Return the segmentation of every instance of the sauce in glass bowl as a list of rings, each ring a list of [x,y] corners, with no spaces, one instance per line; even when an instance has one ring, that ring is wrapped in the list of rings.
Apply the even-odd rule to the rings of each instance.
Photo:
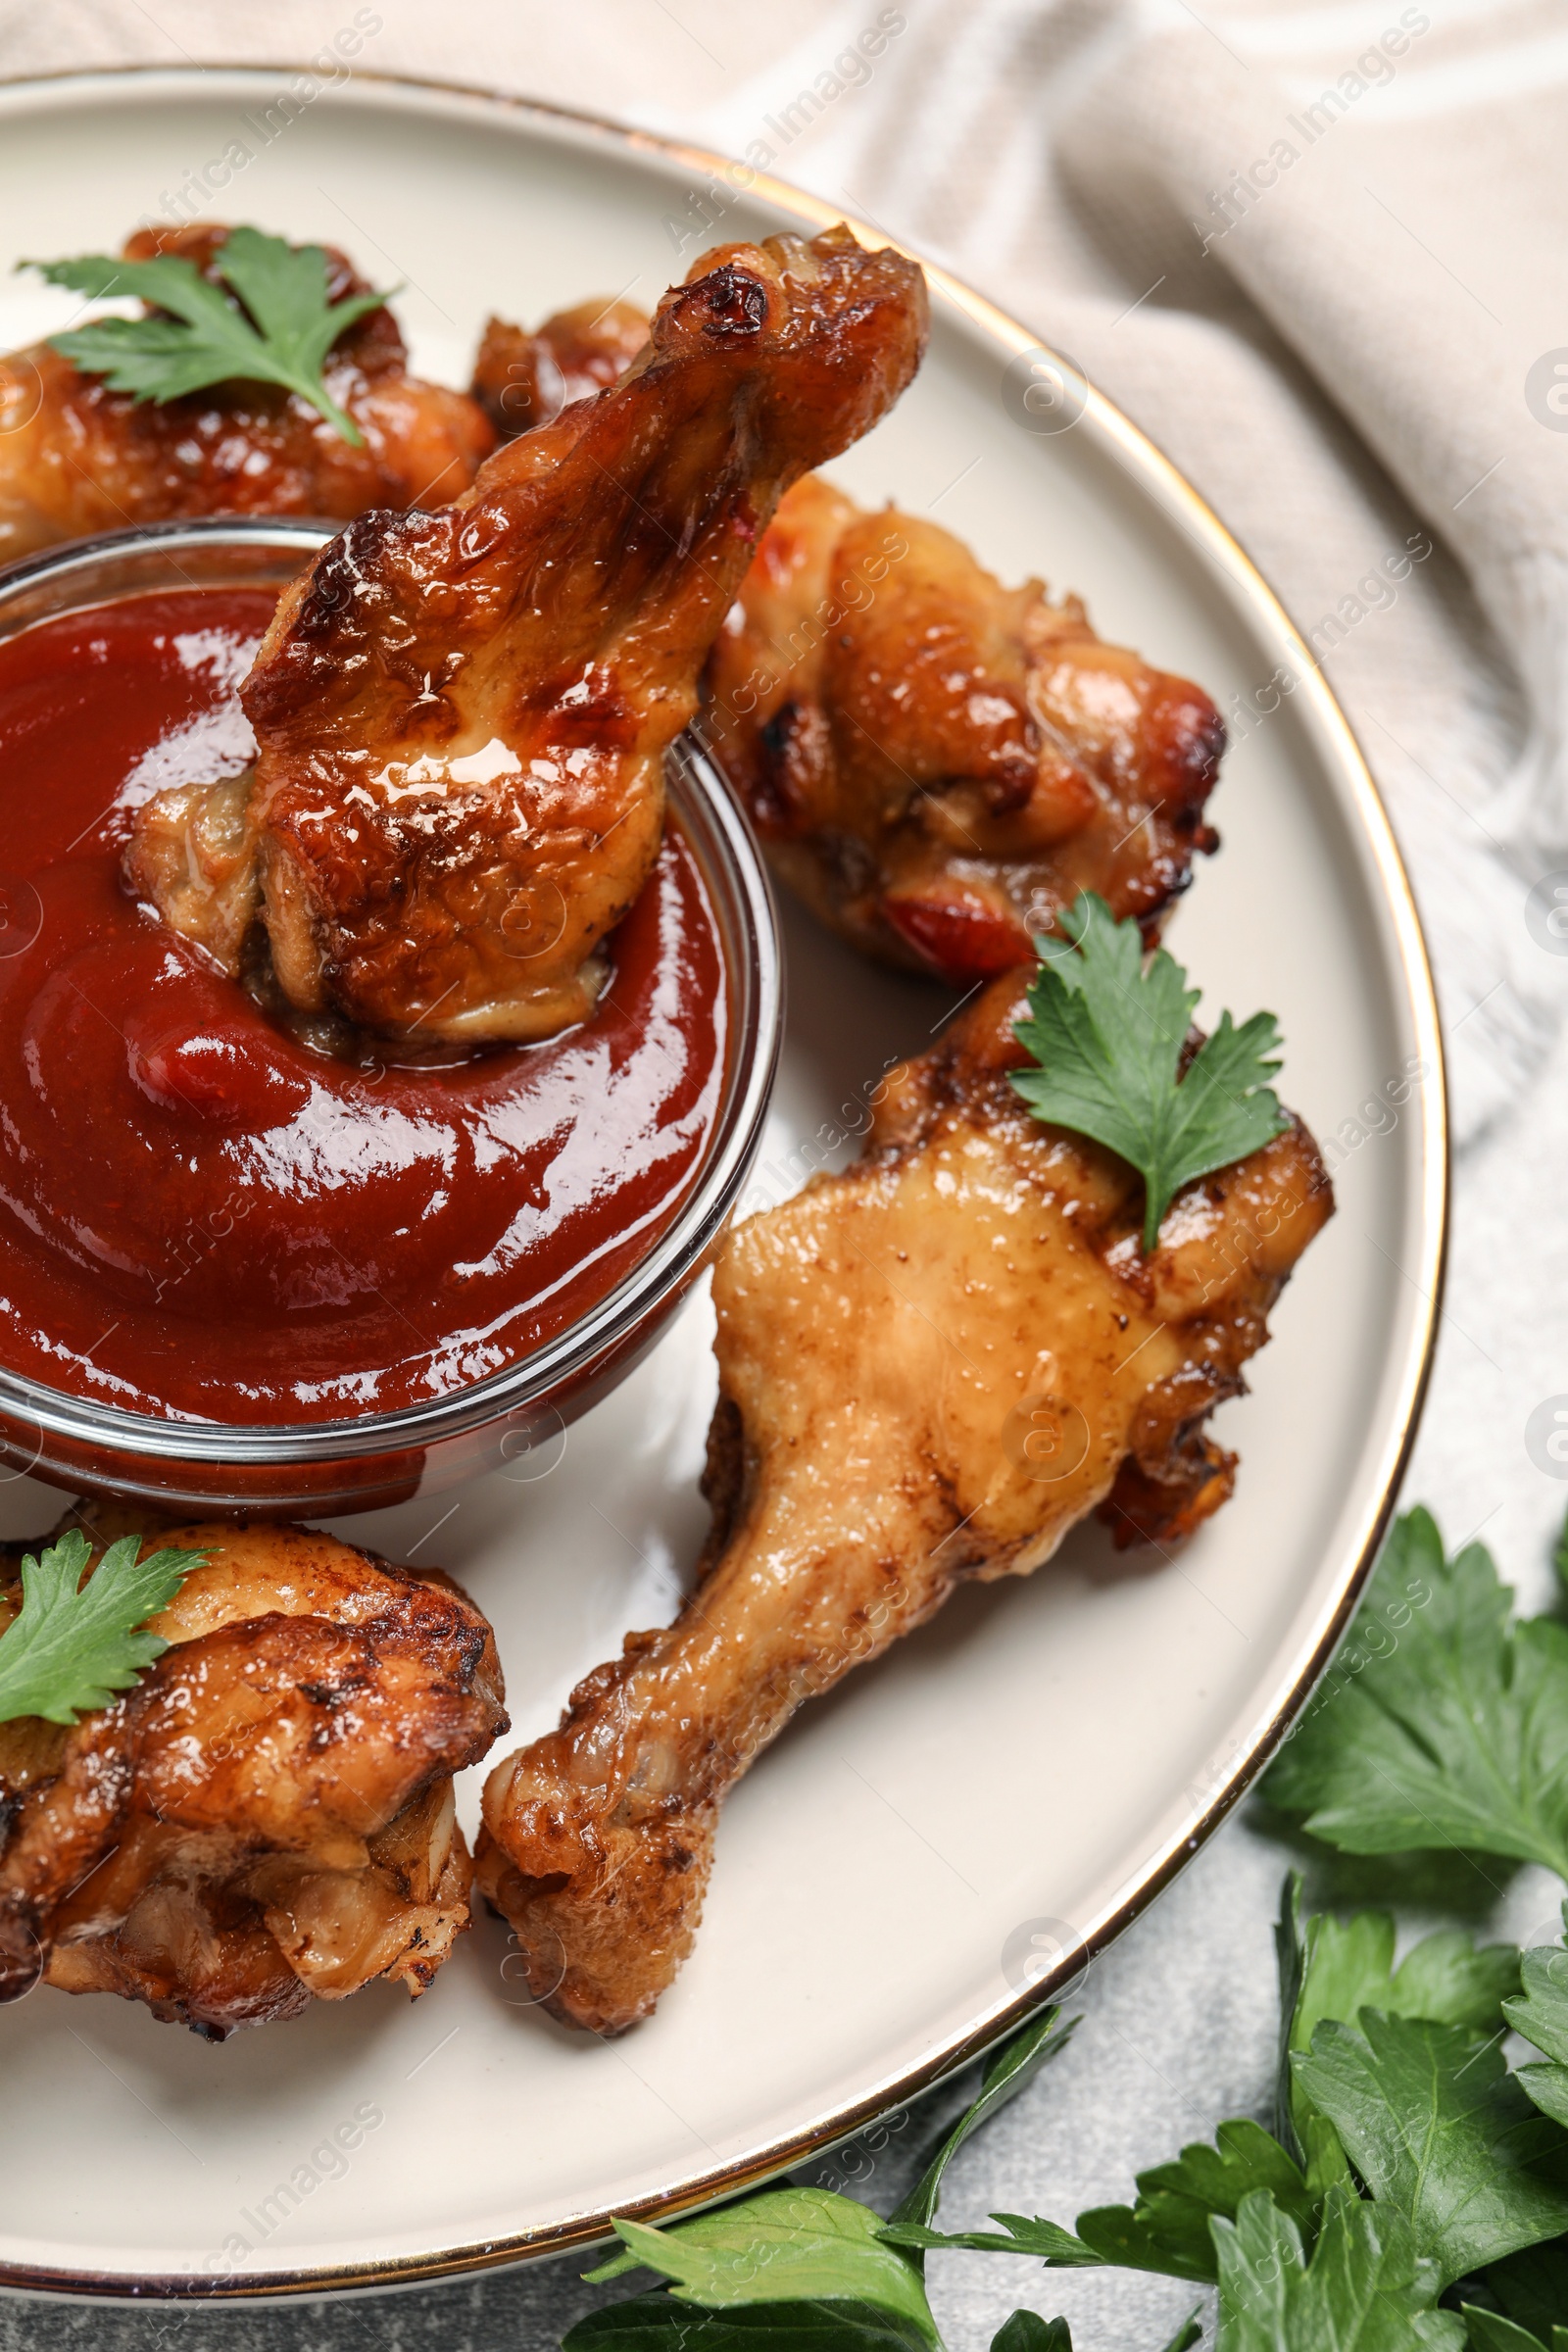
[[[397,1040],[368,1040],[358,1061],[315,1051],[132,899],[120,874],[134,810],[158,790],[239,770],[253,748],[234,694],[275,604],[274,587],[217,585],[159,589],[63,612],[0,640],[0,1370],[140,1416],[275,1426],[395,1412],[480,1383],[553,1339],[608,1295],[675,1219],[697,1181],[721,1111],[730,1017],[725,958],[703,867],[672,815],[654,875],[610,943],[613,974],[592,1020],[554,1039],[437,1064],[400,1056]]]

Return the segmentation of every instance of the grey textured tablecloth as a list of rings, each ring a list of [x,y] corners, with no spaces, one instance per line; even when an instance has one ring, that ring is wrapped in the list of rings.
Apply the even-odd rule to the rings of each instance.
[[[1468,1146],[1459,1165],[1452,1271],[1432,1395],[1406,1494],[1430,1500],[1454,1540],[1481,1530],[1529,1601],[1545,1594],[1548,1544],[1568,1492],[1525,1451],[1530,1410],[1567,1386],[1568,1049],[1554,1023],[1567,962],[1540,954],[1525,924],[1527,884],[1568,860],[1568,820],[1559,772],[1561,517],[1568,507],[1568,443],[1523,378],[1559,336],[1567,40],[1557,14],[1520,0],[1437,0],[1405,12],[1360,0],[1304,8],[1239,0],[1200,15],[1182,0],[911,0],[869,79],[833,74],[834,61],[878,10],[818,0],[578,0],[569,10],[479,0],[439,11],[384,0],[366,65],[514,89],[642,122],[736,153],[801,90],[842,82],[771,167],[935,253],[1076,355],[1198,480],[1307,627],[1344,605],[1372,562],[1423,524],[1440,548],[1393,607],[1368,607],[1326,658],[1387,792],[1434,938]],[[1270,1924],[1289,1852],[1246,1810],[1091,1977],[1078,2042],[956,2165],[946,2214],[953,2225],[1001,2207],[1069,2219],[1228,2114],[1267,2113],[1275,2026]],[[43,2352],[88,2340],[101,2352],[349,2352],[362,2346],[533,2352],[594,2301],[570,2263],[374,2299],[269,2309],[130,2312],[0,2301],[0,2352]],[[43,10],[0,4],[0,75],[121,62],[304,58],[337,26],[335,0],[230,9],[201,0],[60,0]],[[1156,2352],[1196,2296],[1173,2283],[947,2255],[932,2262],[934,2306],[952,2346],[980,2346],[1016,2302],[1071,2317],[1081,2352]],[[1289,108],[1354,80],[1323,150],[1265,198],[1223,198]],[[1556,1891],[1544,1873],[1523,1872],[1501,1890],[1476,1877],[1456,1891],[1483,1924],[1520,1935],[1550,1922]],[[1334,1877],[1308,1857],[1317,1892],[1387,1899],[1398,1873]],[[1395,69],[1354,69],[1388,25],[1416,20]],[[879,2156],[864,2192],[884,2204],[898,2193],[905,2154]],[[1396,225],[1354,209],[1358,185]]]

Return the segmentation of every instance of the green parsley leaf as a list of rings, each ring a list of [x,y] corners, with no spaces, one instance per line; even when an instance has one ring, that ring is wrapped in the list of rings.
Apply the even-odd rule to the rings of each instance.
[[[1213,2221],[1220,2290],[1215,2352],[1464,2352],[1465,2327],[1459,2317],[1435,2311],[1439,2281],[1418,2253],[1408,2225],[1399,2213],[1359,2199],[1346,2183],[1336,2183],[1327,2193],[1322,2230],[1308,2265],[1297,2226],[1263,2191],[1246,2197],[1235,2222]]]
[[[1192,2352],[1192,2348],[1200,2342],[1202,2331],[1200,2310],[1196,2309],[1179,2328],[1176,2334],[1164,2348],[1164,2352]]]
[[[363,446],[363,434],[327,391],[322,374],[328,351],[347,327],[389,299],[373,290],[328,302],[326,254],[317,245],[297,247],[245,226],[235,228],[217,255],[216,268],[228,292],[211,282],[184,256],[165,255],[141,262],[92,254],[52,263],[23,263],[52,282],[93,300],[135,296],[156,307],[155,315],[141,318],[104,318],[50,338],[54,348],[85,372],[104,375],[111,389],[130,393],[136,401],[166,402],[220,382],[240,379],[275,382],[300,396],[355,447]]]
[[[1049,2321],[1031,2310],[1021,2309],[1013,2312],[992,2339],[990,2352],[1074,2352],[1068,2321],[1061,2317]],[[1177,2333],[1164,2348],[1164,2352],[1190,2352],[1201,2339],[1201,2328],[1195,2312],[1178,2329]]]
[[[1475,2352],[1568,2352],[1568,2328],[1553,2327],[1549,2343],[1511,2320],[1463,2303],[1460,2307],[1468,2326],[1470,2343]]]
[[[85,1587],[80,1581],[91,1547],[78,1530],[71,1530],[37,1557],[25,1556],[21,1565],[23,1607],[0,1638],[0,1722],[32,1716],[63,1725],[74,1724],[78,1713],[108,1706],[116,1692],[129,1689],[170,1644],[140,1628],[173,1598],[187,1576],[210,1556],[206,1551],[161,1548],[138,1562],[142,1539],[131,1534],[109,1545]]]
[[[1068,941],[1037,939],[1041,967],[1027,997],[1032,1017],[1016,1024],[1015,1033],[1040,1067],[1011,1073],[1011,1083],[1038,1118],[1089,1136],[1124,1157],[1146,1180],[1144,1250],[1153,1250],[1163,1214],[1181,1185],[1246,1156],[1282,1132],[1287,1122],[1267,1081],[1278,1072],[1279,1034],[1273,1014],[1257,1013],[1237,1029],[1227,1011],[1179,1079],[1178,1064],[1200,992],[1188,989],[1186,971],[1163,950],[1156,951],[1145,971],[1143,940],[1135,919],[1117,923],[1103,900],[1086,891],[1059,918]]]
[[[1355,2021],[1364,2008],[1466,2028],[1479,2037],[1501,2030],[1505,1997],[1518,1990],[1520,1962],[1516,1947],[1500,1944],[1478,1951],[1469,1937],[1456,1931],[1439,1931],[1415,1945],[1398,1966],[1395,1967],[1396,1927],[1391,1915],[1364,1911],[1343,1921],[1326,1914],[1301,1922],[1299,1877],[1287,1878],[1277,1937],[1281,1954],[1282,2023],[1282,2137],[1305,2154],[1307,2182],[1319,2193],[1347,2171],[1344,2152],[1333,2126],[1315,2109],[1292,2068],[1293,2055],[1309,2050],[1315,2029],[1323,2020]]]
[[[1318,2202],[1297,2165],[1273,2136],[1249,2118],[1220,2124],[1212,2147],[1200,2142],[1185,2146],[1176,2162],[1154,2167],[1137,2176],[1138,2202],[1133,2209],[1112,2207],[1093,2210],[1078,2216],[1077,2234],[1108,2263],[1199,2281],[1213,2281],[1217,2274],[1211,2220],[1235,2217],[1250,2194],[1264,2193],[1311,2238],[1317,2230]]]
[[[873,2307],[839,2301],[759,2304],[721,2311],[696,2310],[662,2290],[631,2297],[585,2316],[563,2338],[562,2352],[929,2352],[929,2339],[921,2330]]]
[[[1521,2253],[1489,2268],[1485,2276],[1485,2287],[1506,2317],[1531,2329],[1544,2344],[1549,2341],[1551,2328],[1568,2314],[1568,2237]],[[1550,2344],[1550,2352],[1568,2352],[1568,2324],[1558,2329],[1565,2339],[1563,2345]]]
[[[1073,2352],[1070,2328],[1064,2317],[1049,2321],[1031,2310],[1019,2308],[1011,2314],[992,2339],[990,2352]]]
[[[1568,1950],[1559,1945],[1529,1950],[1522,1957],[1522,1995],[1503,2004],[1509,2024],[1553,2063],[1528,2063],[1517,2069],[1516,2078],[1537,2107],[1561,2125],[1568,2126]]]
[[[1064,2319],[1042,2319],[1037,2312],[1011,2312],[992,2337],[992,2352],[1072,2352],[1072,2332]],[[1166,2346],[1166,2352],[1192,2352],[1192,2345],[1201,2341],[1202,2330],[1196,2313],[1185,2320]]]
[[[986,2061],[979,2095],[939,2142],[916,2184],[901,2202],[891,2218],[892,2225],[929,2226],[937,2212],[945,2171],[968,2138],[1032,2082],[1044,2066],[1062,2052],[1073,2033],[1076,2020],[1058,2028],[1059,2006],[1053,2003],[1044,2008]]]
[[[1568,1629],[1550,1619],[1511,1620],[1509,1592],[1484,1547],[1473,1544],[1449,1562],[1431,1515],[1418,1508],[1397,1521],[1346,1648],[1328,1678],[1328,1693],[1299,1721],[1262,1785],[1265,1796],[1283,1811],[1306,1813],[1309,1833],[1349,1853],[1390,1853],[1449,1847],[1541,1862],[1568,1879]]]
[[[1535,2110],[1506,2066],[1496,2041],[1480,2043],[1466,2029],[1364,2011],[1357,2028],[1333,2020],[1316,2026],[1309,2054],[1295,2058],[1295,2072],[1315,2106],[1330,2120],[1375,2200],[1396,2207],[1410,2224],[1420,2252],[1437,2264],[1445,2286],[1485,2265],[1568,2230],[1568,2136]]]
[[[1294,2161],[1271,2135],[1250,2118],[1220,2124],[1213,2146],[1198,2142],[1185,2147],[1178,2159],[1137,2176],[1137,2205],[1094,2209],[1079,2215],[1075,2233],[1051,2221],[999,2213],[991,2216],[1006,2232],[969,2231],[951,2235],[891,2224],[883,2234],[897,2243],[1035,2256],[1052,2269],[1120,2267],[1210,2284],[1216,2278],[1214,2247],[1208,2224],[1215,2214],[1233,2218],[1247,2194],[1263,2189],[1313,2233],[1317,2220],[1317,2203]]]
[[[885,2226],[881,2233],[886,2241],[918,2250],[973,2250],[1030,2256],[1043,2260],[1049,2268],[1105,2267],[1105,2258],[1061,2226],[1046,2220],[1005,2213],[994,2213],[989,2218],[1003,2225],[1003,2231],[963,2231],[947,2233],[925,2225],[894,2221]]]
[[[880,2241],[877,2213],[858,2202],[819,2188],[786,2186],[663,2229],[617,2219],[613,2225],[631,2260],[617,2257],[585,2275],[594,2283],[640,2264],[672,2281],[673,2299],[716,2310],[758,2304],[844,2299],[886,2313],[934,2347],[939,2341],[917,2266],[905,2255]]]

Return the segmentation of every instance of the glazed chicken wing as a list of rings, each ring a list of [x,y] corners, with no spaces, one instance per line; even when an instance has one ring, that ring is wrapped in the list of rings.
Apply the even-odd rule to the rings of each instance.
[[[1177,1542],[1229,1495],[1235,1462],[1202,1434],[1211,1407],[1243,1389],[1242,1365],[1267,1338],[1266,1316],[1298,1258],[1333,1209],[1317,1148],[1298,1121],[1250,1156],[1179,1192],[1148,1258],[1141,1251],[1142,1184],[1123,1162],[1084,1139],[1037,1122],[1007,1083],[1024,978],[999,978],[928,1054],[893,1074],[860,1161],[734,1231],[713,1271],[720,1390],[706,1483],[714,1523],[696,1590],[669,1628],[636,1634],[574,1690],[560,1728],[494,1768],[486,1788],[476,1883],[514,1928],[536,1992],[565,2021],[614,2034],[649,2013],[692,1947],[723,1795],[801,1705],[929,1617],[960,1580],[1031,1573],[1097,1504],[1123,1541]]]
[[[464,1041],[546,1036],[591,1012],[607,969],[600,946],[645,883],[662,833],[664,753],[694,711],[700,667],[779,496],[807,467],[843,449],[882,416],[911,376],[925,344],[926,301],[920,270],[892,251],[866,252],[842,228],[807,244],[792,236],[715,250],[662,304],[641,362],[622,381],[496,453],[465,499],[435,514],[374,514],[348,527],[285,597],[241,697],[261,746],[252,786],[197,787],[148,803],[128,857],[133,887],[234,969],[252,913],[265,924],[275,981],[294,1008],[427,1038]]]
[[[237,379],[157,405],[109,389],[101,376],[82,373],[47,342],[0,359],[0,563],[62,539],[163,519],[214,514],[293,514],[346,519],[371,507],[438,504],[467,489],[497,436],[472,399],[409,375],[403,339],[389,311],[380,308],[350,325],[335,345],[324,369],[327,390],[359,426],[365,445],[356,449],[307,403],[278,386]],[[139,230],[123,247],[126,260],[145,261],[162,254],[184,257],[208,275],[230,231],[212,222],[172,230]],[[328,248],[328,295],[333,303],[367,289],[346,259]]]
[[[0,1725],[0,2000],[22,1997],[39,1978],[70,1992],[114,1991],[217,2040],[240,2026],[295,2015],[313,1998],[341,1999],[381,1975],[422,1992],[468,1920],[471,1863],[454,1816],[453,1774],[481,1758],[507,1724],[492,1634],[476,1608],[439,1573],[399,1568],[323,1535],[274,1525],[217,1523],[172,1527],[157,1543],[212,1553],[150,1627],[172,1644],[132,1690],[68,1729],[30,1718]],[[113,1536],[146,1527],[146,1514],[112,1507],[88,1522],[97,1559]],[[0,1633],[21,1601],[0,1566]]]
[[[471,396],[484,411],[500,439],[507,440],[553,420],[563,409],[614,383],[641,352],[651,324],[645,312],[621,299],[594,299],[550,316],[534,333],[493,316],[487,322],[475,360]]]
[[[1075,598],[1054,606],[1037,579],[1008,591],[946,530],[892,509],[867,514],[824,481],[810,479],[783,500],[711,656],[707,719],[714,749],[762,835],[778,872],[837,931],[879,956],[965,985],[1031,958],[1031,943],[1084,888],[1100,893],[1119,919],[1136,914],[1152,940],[1160,910],[1185,886],[1194,854],[1218,846],[1202,815],[1225,741],[1222,719],[1200,689],[1099,639]]]

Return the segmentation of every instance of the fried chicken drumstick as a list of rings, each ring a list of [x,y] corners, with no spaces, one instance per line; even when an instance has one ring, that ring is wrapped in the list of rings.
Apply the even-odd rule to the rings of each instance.
[[[437,514],[370,514],[347,528],[285,597],[241,696],[261,747],[253,780],[186,789],[147,804],[127,859],[133,887],[236,972],[253,917],[265,923],[276,984],[301,1013],[333,1012],[367,1028],[461,1042],[545,1037],[591,1012],[606,974],[600,944],[641,891],[662,836],[664,753],[695,710],[699,670],[779,496],[806,468],[842,450],[885,414],[912,375],[925,344],[926,296],[918,268],[891,251],[866,252],[842,228],[806,243],[790,236],[715,249],[662,303],[640,363],[616,384],[496,453],[466,496]]]
[[[0,1724],[0,2001],[22,1997],[39,1978],[70,1992],[114,1991],[210,2038],[349,1995],[382,1975],[422,1992],[468,1923],[471,1863],[454,1816],[453,1774],[480,1759],[507,1725],[493,1636],[477,1609],[440,1573],[398,1568],[323,1535],[272,1525],[215,1522],[161,1531],[158,1544],[211,1552],[150,1628],[172,1643],[135,1689],[68,1729],[33,1718]],[[145,1513],[102,1505],[89,1524],[96,1561],[113,1536],[144,1527]],[[0,1633],[20,1605],[15,1561],[0,1565]]]
[[[77,368],[47,341],[0,359],[0,563],[62,539],[158,520],[214,514],[293,514],[346,519],[371,507],[438,504],[466,490],[496,438],[481,408],[467,396],[412,377],[397,323],[383,307],[348,326],[333,348],[324,372],[327,389],[360,428],[365,446],[356,449],[304,401],[278,386],[237,379],[163,403],[137,402]],[[122,248],[126,261],[181,256],[210,277],[230,230],[206,221],[176,229],[137,231]],[[334,303],[367,288],[343,255],[327,248],[328,297]]]
[[[564,2021],[612,2034],[647,2015],[688,1955],[699,1920],[723,1795],[801,1705],[932,1615],[959,1581],[1031,1573],[1097,1504],[1123,1541],[1177,1542],[1227,1498],[1235,1462],[1202,1434],[1211,1407],[1243,1389],[1242,1365],[1267,1339],[1266,1317],[1298,1256],[1333,1210],[1329,1184],[1312,1139],[1296,1120],[1260,1151],[1177,1194],[1151,1256],[1141,1253],[1142,1183],[1122,1161],[1082,1138],[1037,1122],[1008,1084],[1025,975],[997,979],[928,1054],[893,1073],[859,1163],[745,1223],[722,1246],[713,1276],[720,1390],[705,1485],[714,1521],[696,1588],[672,1626],[638,1634],[576,1688],[560,1728],[495,1767],[485,1792],[476,1884],[514,1928],[536,1993]]]
[[[780,505],[710,662],[708,721],[714,749],[784,880],[843,936],[879,956],[965,986],[1031,958],[1031,943],[1084,888],[1100,893],[1119,919],[1136,914],[1151,941],[1161,909],[1185,886],[1194,855],[1218,845],[1202,814],[1225,742],[1222,719],[1202,690],[1099,639],[1075,598],[1054,606],[1038,580],[1007,590],[948,531],[893,510],[867,514],[825,481],[803,480]]]

